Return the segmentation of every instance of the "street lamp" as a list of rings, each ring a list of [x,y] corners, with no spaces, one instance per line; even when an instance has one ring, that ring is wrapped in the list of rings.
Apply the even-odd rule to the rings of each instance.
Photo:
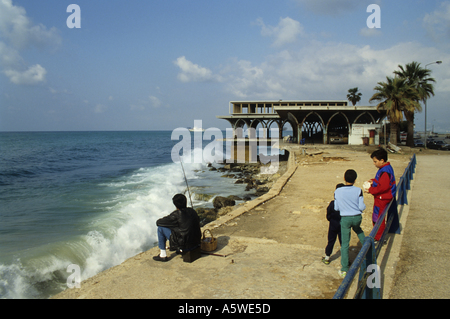
[[[424,148],[427,149],[427,117],[427,100],[425,100],[425,137]],[[434,61],[436,62],[432,62],[425,65],[425,69],[427,69],[427,66],[433,64],[442,64],[442,61]]]

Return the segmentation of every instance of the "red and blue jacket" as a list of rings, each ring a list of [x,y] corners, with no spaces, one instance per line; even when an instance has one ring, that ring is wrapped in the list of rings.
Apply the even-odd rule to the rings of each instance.
[[[387,204],[389,204],[390,200],[396,196],[396,184],[394,172],[392,167],[389,162],[383,166],[379,169],[373,181],[372,187],[370,187],[369,191],[374,197],[374,208],[372,220],[375,222],[378,220],[378,214],[382,213]]]

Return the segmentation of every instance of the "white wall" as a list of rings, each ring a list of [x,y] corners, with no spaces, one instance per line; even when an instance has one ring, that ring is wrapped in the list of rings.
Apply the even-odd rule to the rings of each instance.
[[[362,145],[363,143],[363,137],[370,137],[370,134],[369,130],[377,130],[377,133],[375,135],[374,141],[374,145],[379,145],[379,136],[378,132],[381,131],[382,125],[380,124],[353,124],[349,133],[349,145]]]

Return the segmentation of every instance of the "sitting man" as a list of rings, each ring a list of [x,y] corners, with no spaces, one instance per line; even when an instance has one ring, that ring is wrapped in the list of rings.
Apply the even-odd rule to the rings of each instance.
[[[169,215],[158,220],[156,224],[158,227],[158,246],[160,250],[160,255],[153,257],[154,260],[164,262],[168,261],[166,250],[166,240],[169,240],[170,244],[170,251],[177,250],[177,252],[185,253],[199,247],[201,243],[201,237],[200,220],[195,210],[187,207],[187,200],[185,196],[181,194],[177,194],[172,199],[174,204],[177,209]]]

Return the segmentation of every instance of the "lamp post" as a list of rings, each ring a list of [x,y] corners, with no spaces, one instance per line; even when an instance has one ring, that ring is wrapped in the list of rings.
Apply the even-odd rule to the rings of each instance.
[[[427,117],[427,100],[425,100],[425,139],[424,148],[427,149]],[[425,69],[427,69],[427,66],[433,64],[442,64],[442,61],[434,61],[436,62],[432,62],[425,65]]]

